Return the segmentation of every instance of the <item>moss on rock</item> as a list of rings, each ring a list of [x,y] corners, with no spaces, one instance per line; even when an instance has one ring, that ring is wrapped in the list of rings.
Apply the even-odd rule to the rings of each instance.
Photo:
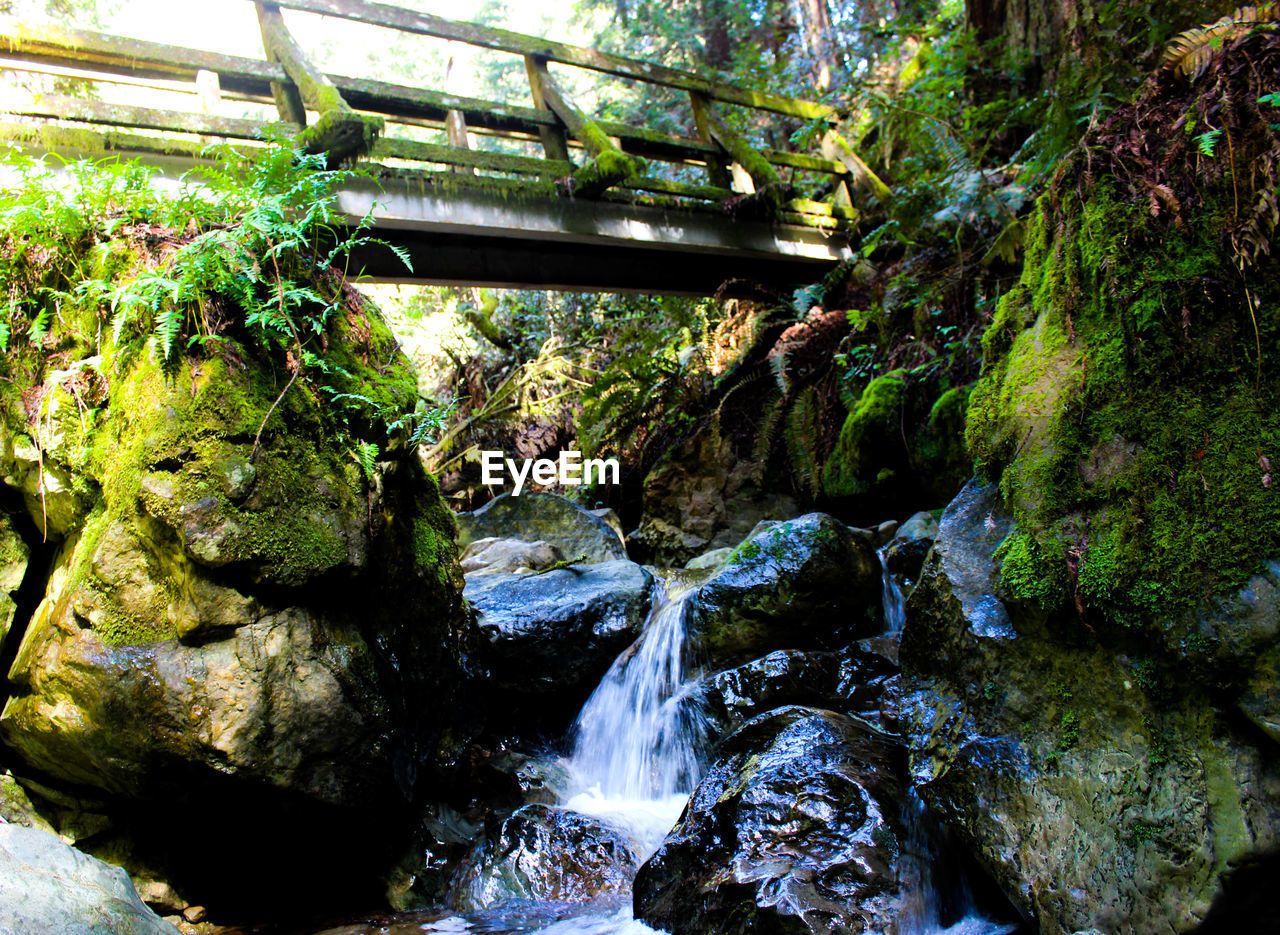
[[[1013,591],[1035,590],[1034,599],[1049,607],[1077,597],[1089,613],[1119,624],[1136,624],[1185,611],[1210,593],[1244,584],[1266,558],[1280,553],[1280,496],[1270,483],[1268,459],[1280,455],[1280,358],[1256,357],[1249,305],[1263,311],[1257,322],[1261,346],[1276,347],[1280,323],[1273,311],[1280,293],[1276,264],[1270,261],[1244,281],[1232,269],[1232,254],[1219,235],[1229,206],[1211,200],[1181,228],[1152,218],[1146,207],[1122,199],[1110,183],[1102,183],[1079,205],[1045,200],[1039,208],[1023,280],[1003,301],[986,340],[986,366],[968,411],[968,441],[981,470],[996,477],[1029,541],[1010,546],[1006,577]]]

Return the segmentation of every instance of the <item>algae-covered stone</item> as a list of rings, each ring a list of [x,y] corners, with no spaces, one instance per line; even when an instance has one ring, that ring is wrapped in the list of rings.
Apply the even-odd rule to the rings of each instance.
[[[717,572],[705,582],[689,600],[689,625],[702,651],[715,660],[740,659],[776,648],[834,646],[868,623],[867,609],[878,593],[880,578],[869,532],[849,528],[826,514],[814,513],[769,526],[742,544]]]
[[[465,546],[476,540],[490,537],[519,539],[528,542],[544,541],[555,548],[568,559],[594,563],[627,559],[626,549],[618,532],[608,521],[558,495],[538,492],[519,495],[503,494],[475,512],[457,514],[459,545]]]
[[[1221,893],[1227,871],[1280,847],[1280,771],[1266,735],[1225,712],[1242,691],[1227,682],[1212,696],[1183,680],[1163,689],[1149,654],[1160,650],[1148,640],[1125,651],[1072,631],[1000,586],[1002,544],[1019,536],[997,488],[974,482],[948,508],[920,582],[908,600],[901,650],[904,684],[903,717],[913,772],[925,798],[993,875],[1008,896],[1048,934],[1098,927],[1102,931],[1180,931],[1190,929]],[[1218,615],[1219,625],[1254,634],[1243,644],[1257,649],[1269,645],[1245,607],[1231,619]]]
[[[78,506],[65,524],[49,514],[50,539],[60,538],[48,583],[14,659],[0,733],[19,773],[37,770],[51,781],[108,794],[111,813],[127,813],[129,834],[152,839],[177,827],[218,832],[198,848],[164,848],[163,867],[225,905],[279,898],[292,884],[341,877],[354,883],[377,878],[378,862],[393,849],[421,776],[450,720],[463,618],[451,515],[403,434],[386,427],[397,406],[411,410],[416,394],[415,376],[375,309],[352,300],[330,319],[328,389],[304,378],[289,384],[262,349],[227,338],[206,358],[185,357],[167,373],[145,355],[122,350],[101,368],[111,377],[93,417],[54,419],[44,436],[48,457],[72,472]],[[270,897],[230,886],[232,872],[250,876],[287,864]],[[341,421],[330,396],[358,396],[365,408]],[[4,413],[8,438],[26,423],[11,404]],[[378,453],[371,466],[354,455],[358,444]],[[233,862],[228,853],[251,838],[255,846]]]

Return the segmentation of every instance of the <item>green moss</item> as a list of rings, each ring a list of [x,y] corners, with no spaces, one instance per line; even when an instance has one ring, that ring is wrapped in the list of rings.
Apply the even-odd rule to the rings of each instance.
[[[1008,592],[1050,608],[1068,606],[1068,550],[1079,554],[1075,595],[1092,618],[1125,627],[1167,627],[1208,595],[1242,585],[1266,558],[1280,555],[1280,484],[1266,485],[1261,457],[1280,458],[1280,356],[1265,349],[1280,346],[1280,277],[1273,259],[1249,274],[1264,351],[1259,382],[1249,308],[1233,266],[1229,247],[1222,242],[1223,210],[1213,196],[1181,229],[1151,218],[1143,206],[1119,196],[1104,182],[1081,203],[1042,200],[1029,237],[1027,262],[1020,284],[1005,297],[984,340],[984,372],[968,406],[967,442],[981,473],[998,480],[1023,534],[1005,544],[1002,577]]]
[[[825,464],[823,475],[823,486],[827,496],[838,497],[866,494],[890,478],[880,477],[888,452],[902,448],[901,443],[892,443],[899,426],[905,376],[902,371],[893,371],[874,379],[865,387],[854,410],[847,416],[835,448]]]
[[[1000,581],[1005,593],[1011,598],[1046,609],[1058,606],[1066,597],[1066,578],[1057,556],[1047,554],[1045,549],[1034,537],[1018,531],[1006,538],[997,551],[995,558],[1000,562]]]

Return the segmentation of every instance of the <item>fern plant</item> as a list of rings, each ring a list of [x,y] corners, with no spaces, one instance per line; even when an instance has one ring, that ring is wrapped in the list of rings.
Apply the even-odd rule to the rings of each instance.
[[[1167,48],[1162,65],[1163,70],[1177,73],[1192,80],[1199,78],[1209,66],[1214,53],[1226,43],[1257,27],[1280,22],[1280,3],[1272,2],[1244,6],[1214,22],[1187,30],[1175,37]]]

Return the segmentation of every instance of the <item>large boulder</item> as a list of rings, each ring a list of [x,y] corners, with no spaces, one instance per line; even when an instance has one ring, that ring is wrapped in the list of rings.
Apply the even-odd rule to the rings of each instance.
[[[582,508],[563,496],[538,491],[519,495],[503,494],[476,511],[457,514],[458,544],[463,547],[484,538],[516,539],[531,543],[543,541],[560,552],[567,560],[594,563],[627,559],[627,552],[620,535],[607,518]]]
[[[635,878],[636,917],[678,935],[881,932],[892,925],[903,904],[895,867],[901,748],[856,720],[830,711],[794,706],[773,711],[748,722],[723,743],[716,761],[694,791],[679,823]]]
[[[404,434],[390,433],[378,413],[413,405],[414,373],[374,309],[351,304],[328,334],[337,389],[381,406],[340,427],[322,389],[300,379],[287,391],[260,350],[232,342],[205,360],[185,359],[170,373],[143,354],[124,353],[92,365],[102,382],[93,419],[82,419],[71,393],[85,393],[54,373],[43,386],[42,417],[30,423],[20,399],[3,395],[0,469],[17,482],[22,432],[33,432],[52,479],[66,473],[76,500],[45,514],[40,497],[27,497],[34,521],[59,545],[42,601],[27,626],[9,674],[10,697],[0,716],[0,733],[18,771],[37,771],[52,783],[105,795],[131,830],[157,844],[179,827],[210,837],[199,847],[167,848],[167,859],[202,902],[286,901],[292,886],[336,894],[323,880],[345,877],[356,890],[397,836],[417,784],[449,720],[463,615],[451,516]],[[274,892],[237,885],[231,878],[270,874]],[[362,463],[350,453],[359,438],[377,457]]]
[[[867,613],[877,600],[880,584],[879,567],[869,532],[849,528],[826,514],[814,513],[766,527],[743,544],[690,599],[689,623],[702,651],[714,660],[746,659],[773,649],[813,647],[836,648],[857,632],[875,628],[875,618]]]
[[[588,903],[608,898],[624,890],[634,876],[639,861],[633,846],[622,834],[599,819],[567,809],[533,803],[516,811],[503,823],[495,840],[485,843],[460,871],[450,901],[458,911],[479,911],[501,901],[515,899],[577,903]]]
[[[1234,598],[1213,602],[1202,609],[1197,638],[1168,656],[1154,640],[1110,647],[1076,623],[1046,616],[1036,605],[1011,598],[1007,578],[1019,534],[997,489],[974,481],[947,507],[932,554],[909,601],[901,648],[904,684],[903,716],[911,750],[911,769],[923,795],[1014,901],[1048,935],[1088,929],[1141,932],[1190,930],[1229,889],[1229,870],[1249,865],[1280,847],[1280,773],[1273,739],[1230,709],[1267,696],[1258,672],[1275,656],[1277,578],[1261,576]],[[1189,678],[1197,656],[1216,654],[1220,672],[1235,671],[1211,693]],[[1253,711],[1258,727],[1275,716]]]
[[[528,574],[476,574],[468,577],[464,595],[476,612],[481,641],[479,660],[489,675],[488,683],[508,693],[530,696],[571,695],[580,704],[620,652],[636,639],[650,607],[655,580],[643,567],[628,561],[612,561]]]
[[[48,832],[0,822],[0,932],[4,935],[26,935],[30,933],[58,933],[62,935],[177,935],[177,929],[157,916],[144,905],[124,871],[73,849]]]

